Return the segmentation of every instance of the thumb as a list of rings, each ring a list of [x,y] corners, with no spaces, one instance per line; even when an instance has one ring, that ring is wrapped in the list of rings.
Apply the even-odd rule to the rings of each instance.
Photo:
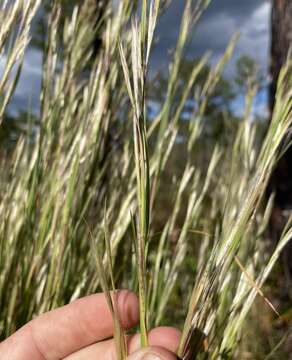
[[[175,354],[172,353],[165,349],[158,347],[149,347],[140,350],[130,355],[127,359],[128,360],[176,360],[178,359]]]

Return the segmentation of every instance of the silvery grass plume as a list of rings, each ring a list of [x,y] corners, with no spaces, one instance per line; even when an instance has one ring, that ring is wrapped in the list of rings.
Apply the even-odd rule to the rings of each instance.
[[[29,1],[19,0],[12,2],[2,0],[0,3],[0,54],[1,60],[4,60],[4,65],[1,76],[0,87],[0,126],[3,119],[4,113],[15,90],[18,82],[22,67],[25,51],[30,40],[30,31],[32,21],[40,5],[41,0],[27,0]]]
[[[4,335],[12,333],[20,323],[28,322],[34,314],[49,310],[54,307],[96,289],[99,283],[98,275],[93,276],[87,266],[89,257],[88,240],[82,237],[83,219],[93,212],[94,203],[104,190],[104,173],[109,164],[106,158],[109,134],[110,104],[114,108],[121,98],[121,92],[117,91],[115,95],[116,104],[112,99],[112,89],[116,87],[117,77],[117,65],[107,71],[103,71],[112,61],[116,50],[112,46],[117,39],[121,28],[127,21],[132,2],[123,2],[116,12],[111,11],[110,5],[106,12],[107,28],[103,34],[105,47],[92,63],[91,43],[97,31],[95,21],[86,9],[88,5],[87,1],[79,7],[75,7],[71,15],[65,18],[63,28],[60,23],[60,5],[56,0],[52,5],[48,26],[48,38],[44,60],[43,76],[41,97],[40,126],[35,133],[21,136],[11,157],[1,161],[1,203],[0,207],[1,270],[0,283],[2,291],[0,297],[1,309],[5,309],[1,323],[1,330]],[[18,10],[27,12],[31,2],[15,2]],[[110,208],[114,208],[118,198],[113,191]],[[76,269],[79,269],[80,277],[71,278]],[[120,218],[117,222],[116,228],[124,226]],[[75,255],[81,251],[84,257],[72,256],[72,250]],[[111,176],[113,183],[119,174]],[[7,27],[12,35],[14,28]],[[83,76],[91,68],[89,76]],[[32,11],[29,16],[24,18],[31,20]],[[112,245],[114,252],[118,243]],[[10,279],[15,278],[14,287]],[[125,171],[129,171],[125,161]],[[96,188],[101,190],[96,195]],[[22,306],[18,305],[21,298]]]
[[[196,229],[202,209],[202,204],[210,188],[211,180],[220,159],[220,150],[215,146],[205,177],[205,181],[202,187],[198,192],[199,180],[201,175],[198,170],[191,178],[190,181],[193,181],[192,185],[192,192],[189,200],[188,207],[184,223],[178,240],[176,246],[175,257],[166,275],[166,279],[163,285],[162,299],[157,310],[156,325],[160,322],[173,289],[176,283],[179,270],[186,256],[187,250],[187,235],[191,229]],[[196,141],[200,135],[203,126],[202,121],[205,114],[206,106],[209,98],[213,92],[218,81],[222,73],[224,66],[230,58],[233,52],[237,37],[236,35],[230,42],[225,53],[216,66],[213,71],[209,74],[207,83],[204,87],[199,95],[198,103],[199,103],[198,109],[192,115],[190,123],[190,130],[187,142],[188,154],[191,154],[196,144]],[[201,67],[206,59],[202,59],[203,63],[199,63],[194,69],[194,79],[191,75],[189,87],[191,87],[200,71]],[[191,158],[189,157],[186,162],[185,171],[187,174],[193,167],[191,163]],[[174,217],[168,230],[168,236],[173,232],[176,220]],[[176,113],[173,121],[178,122],[179,118]],[[172,213],[177,216],[177,210]],[[174,205],[176,209],[178,208],[178,205]],[[183,105],[186,99],[184,98]],[[182,178],[182,185],[184,181]]]
[[[156,261],[156,270],[154,278],[154,286],[151,300],[147,298],[151,290],[147,291],[146,284],[146,269],[150,218],[150,210],[153,205],[154,196],[157,191],[157,177],[165,165],[175,139],[177,132],[170,133],[171,139],[168,145],[168,150],[164,151],[168,136],[160,135],[166,125],[162,125],[170,115],[165,112],[165,108],[171,111],[169,106],[175,94],[175,82],[186,41],[191,28],[200,16],[203,6],[207,7],[207,2],[198,3],[196,8],[192,10],[192,5],[190,1],[186,3],[177,49],[174,56],[174,63],[167,96],[165,101],[165,105],[150,131],[150,135],[155,126],[159,128],[158,140],[159,146],[154,153],[156,155],[154,165],[151,170],[148,154],[145,105],[146,101],[145,84],[151,47],[160,5],[160,1],[151,1],[149,8],[149,17],[147,21],[147,1],[143,1],[142,5],[140,27],[136,20],[132,24],[132,43],[130,43],[131,51],[132,75],[131,77],[127,62],[125,51],[121,44],[120,49],[120,55],[128,93],[133,110],[134,143],[138,201],[139,217],[138,227],[133,219],[134,236],[137,240],[135,246],[138,265],[139,292],[140,302],[140,328],[143,347],[147,344],[147,319],[152,316],[147,313],[148,302],[152,303],[152,311],[157,295],[157,281],[160,264]],[[190,81],[185,90],[174,117],[171,125],[175,130],[189,93],[197,77],[207,60],[206,56],[193,70]],[[174,283],[173,275],[170,273],[171,285],[166,284],[168,295],[162,296],[162,303],[167,302]],[[150,176],[154,177],[150,198]],[[163,310],[160,310],[161,315],[155,315],[157,324],[161,318]],[[162,240],[159,247],[160,255],[165,244]],[[196,126],[191,133],[196,133]],[[205,185],[206,192],[209,185]],[[177,256],[181,260],[184,256]],[[186,171],[192,166],[188,165]],[[186,220],[185,226],[189,225]]]
[[[159,180],[168,158],[162,155],[170,153],[167,150],[168,138],[165,134],[169,128],[176,126],[192,86],[200,72],[202,66],[206,63],[208,56],[204,57],[199,65],[195,66],[191,75],[189,84],[187,86],[171,125],[169,121],[171,112],[171,106],[176,96],[177,80],[180,69],[182,59],[184,55],[184,51],[189,39],[193,28],[200,18],[204,10],[208,7],[210,0],[198,0],[195,7],[193,0],[187,0],[185,5],[180,27],[179,35],[175,49],[173,61],[170,67],[169,78],[166,94],[166,98],[161,110],[156,120],[153,127],[159,127],[156,143],[156,151],[160,153],[160,155],[157,160],[158,163],[157,168],[154,174],[152,190],[151,191],[151,209],[154,205],[155,197],[159,189]]]
[[[242,249],[247,246],[244,242],[252,226],[272,171],[283,152],[287,148],[286,137],[292,124],[291,69],[292,64],[290,61],[281,72],[278,85],[278,94],[275,109],[271,123],[258,156],[254,161],[255,165],[254,175],[245,184],[238,210],[233,216],[229,211],[225,212],[221,229],[207,263],[203,265],[192,294],[188,313],[178,354],[185,359],[195,358],[204,351],[202,345],[205,338],[209,338],[205,351],[209,352],[209,358],[213,359],[227,356],[232,356],[240,329],[255,298],[271,270],[280,252],[291,238],[291,222],[289,221],[281,239],[275,251],[267,265],[262,268],[256,279],[252,282],[246,278],[246,273],[242,275],[243,279],[240,280],[233,299],[227,308],[225,303],[225,318],[218,319],[220,307],[227,291],[231,284],[233,264],[237,254],[242,254]],[[222,332],[222,341],[218,342],[214,333],[215,329]],[[251,261],[249,253],[243,253],[246,261]],[[227,199],[226,208],[232,208]]]
[[[137,262],[139,290],[140,320],[141,342],[141,346],[148,346],[148,341],[147,334],[148,328],[147,323],[148,319],[147,302],[148,304],[147,293],[146,270],[150,215],[150,176],[147,137],[146,118],[146,79],[151,48],[156,24],[160,5],[160,0],[155,0],[151,1],[148,14],[148,5],[146,0],[143,0],[141,12],[141,19],[139,25],[137,20],[133,20],[131,36],[132,36],[131,50],[132,72],[131,78],[122,43],[119,48],[121,60],[128,92],[133,111],[133,124],[135,161],[137,188],[138,208],[138,223],[133,217],[133,229]]]
[[[245,319],[256,295],[268,302],[261,287],[291,234],[289,224],[274,255],[269,259],[263,245],[273,201],[272,196],[266,205],[261,199],[269,175],[277,159],[288,144],[282,141],[290,123],[291,110],[289,72],[288,68],[282,73],[274,119],[263,144],[260,137],[259,124],[251,121],[251,109],[256,87],[250,87],[246,97],[246,109],[242,121],[225,118],[224,131],[228,132],[229,140],[226,144],[219,141],[207,142],[208,125],[208,107],[225,65],[232,55],[237,36],[232,39],[223,57],[208,73],[205,83],[200,85],[198,79],[208,62],[209,53],[193,66],[181,93],[178,84],[184,54],[193,27],[210,1],[186,1],[180,33],[169,71],[167,91],[155,118],[148,122],[147,72],[158,19],[168,1],[143,1],[139,21],[134,1],[106,2],[100,19],[92,9],[92,1],[86,0],[67,14],[63,14],[59,0],[51,2],[47,28],[40,100],[40,115],[34,128],[29,115],[27,125],[8,156],[0,154],[0,326],[2,339],[35,316],[79,297],[104,289],[113,315],[118,358],[125,359],[127,352],[124,335],[115,306],[115,288],[124,287],[139,291],[140,302],[142,343],[147,345],[147,333],[151,327],[162,324],[183,324],[188,301],[191,297],[180,350],[181,356],[194,358],[240,357],[238,343]],[[1,55],[8,59],[0,93],[2,113],[14,94],[24,52],[28,44],[30,23],[38,2],[26,1],[2,2],[1,9],[6,15],[1,23]],[[188,123],[180,121],[189,98],[196,103]],[[172,159],[182,152],[185,160],[179,160],[181,172],[175,170]],[[101,40],[101,46],[95,54],[92,45],[97,35]],[[162,207],[166,221],[156,227]],[[170,206],[165,206],[162,195],[167,195]],[[106,201],[106,216],[99,208]],[[96,267],[89,266],[93,254]],[[179,141],[184,124],[183,143]],[[88,227],[94,240],[89,242]],[[134,246],[131,238],[131,229],[134,234]],[[165,176],[172,185],[166,186]],[[9,48],[9,38],[15,39]]]
[[[117,303],[117,298],[118,294],[116,289],[114,277],[113,257],[110,240],[109,241],[107,218],[105,210],[104,223],[104,227],[100,233],[98,238],[94,237],[90,230],[89,224],[87,224],[89,231],[91,239],[92,254],[93,254],[95,258],[95,262],[100,281],[101,287],[106,297],[107,303],[113,319],[114,325],[114,336],[116,351],[116,355],[119,360],[125,360],[127,357],[127,351],[126,336],[121,324],[120,315],[118,312]],[[106,267],[103,261],[103,254],[104,252],[101,246],[100,241],[103,237],[104,243],[107,262],[108,262],[108,266]],[[107,273],[109,273],[110,282],[109,283]]]

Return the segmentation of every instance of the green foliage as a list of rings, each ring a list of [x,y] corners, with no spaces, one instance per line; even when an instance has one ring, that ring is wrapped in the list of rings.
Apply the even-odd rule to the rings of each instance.
[[[221,108],[233,98],[233,92],[222,76],[224,66],[233,54],[236,38],[232,39],[223,56],[215,66],[207,66],[207,57],[195,62],[184,62],[183,57],[189,34],[209,1],[186,1],[180,34],[169,73],[163,77],[162,87],[164,96],[158,97],[159,87],[153,92],[147,81],[148,64],[157,21],[160,13],[160,1],[143,1],[140,19],[136,19],[131,0],[122,1],[114,10],[112,2],[106,4],[100,35],[102,45],[96,55],[92,56],[98,15],[90,12],[91,1],[85,1],[68,14],[62,12],[62,4],[57,0],[52,5],[49,18],[40,102],[40,117],[35,121],[28,116],[31,131],[21,131],[10,156],[4,152],[0,159],[0,322],[1,338],[6,337],[34,316],[87,294],[104,289],[115,321],[117,352],[121,360],[126,356],[124,335],[115,306],[115,288],[128,287],[139,292],[141,344],[147,345],[147,329],[160,324],[175,324],[184,330],[178,354],[185,359],[220,359],[243,358],[242,341],[249,312],[257,295],[264,301],[261,289],[277,260],[282,249],[291,237],[291,219],[272,256],[265,251],[266,228],[271,214],[272,198],[267,202],[263,197],[267,181],[283,149],[282,141],[291,126],[291,62],[284,68],[280,77],[276,108],[269,129],[263,138],[261,124],[251,121],[252,104],[257,90],[257,82],[248,82],[246,89],[246,106],[243,118],[239,121]],[[40,2],[19,0],[8,6],[0,1],[4,21],[0,22],[0,53],[7,59],[0,85],[2,130],[6,123],[6,107],[14,93],[29,37],[29,30]],[[221,129],[229,134],[229,141],[205,141],[209,126],[208,118],[216,118],[219,113],[222,118]],[[147,102],[150,98],[160,103],[159,113],[148,122]],[[190,100],[192,105],[188,120],[181,120]],[[172,171],[180,150],[185,158],[179,157],[179,171]],[[222,98],[222,106],[214,100]],[[15,31],[18,24],[23,32]]]
[[[247,85],[253,86],[251,85],[257,86],[262,83],[263,79],[263,77],[259,72],[258,66],[256,62],[251,58],[245,55],[239,58],[236,63],[237,71],[236,81],[239,86],[244,88]]]

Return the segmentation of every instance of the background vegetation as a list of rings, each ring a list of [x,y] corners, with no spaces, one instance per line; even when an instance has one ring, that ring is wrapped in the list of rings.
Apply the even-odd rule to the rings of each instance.
[[[269,126],[253,116],[253,101],[262,83],[255,64],[245,57],[239,61],[236,83],[245,93],[245,107],[239,117],[230,110],[235,88],[222,75],[224,67],[232,55],[237,37],[232,38],[223,58],[214,66],[208,65],[208,56],[192,61],[184,60],[184,51],[191,31],[210,1],[186,1],[179,37],[169,73],[148,81],[148,66],[152,47],[155,43],[155,25],[167,1],[143,1],[140,7],[130,0],[110,3],[87,1],[66,8],[67,2],[56,0],[50,3],[48,17],[41,17],[40,25],[36,25],[47,4],[39,0],[18,0],[13,2],[0,1],[0,54],[5,63],[0,82],[0,220],[0,321],[1,337],[5,338],[34,316],[87,294],[104,289],[126,287],[139,292],[140,300],[142,345],[147,343],[147,329],[160,324],[175,324],[184,331],[179,353],[184,359],[287,359],[290,320],[289,309],[283,314],[279,314],[262,288],[278,259],[281,251],[292,237],[290,218],[277,244],[267,242],[267,227],[270,219],[274,196],[264,197],[265,189],[276,163],[290,145],[287,135],[291,125],[291,63],[287,63],[280,74],[273,118]],[[6,110],[13,96],[19,77],[32,26],[42,26],[41,38],[36,40],[38,47],[45,43],[39,115],[32,115],[30,111],[13,120]],[[273,322],[282,328],[264,340],[254,334],[271,331]],[[121,359],[125,356],[120,330],[117,324],[118,349]],[[255,315],[251,309],[264,309],[264,316]],[[268,330],[261,322],[269,317]]]

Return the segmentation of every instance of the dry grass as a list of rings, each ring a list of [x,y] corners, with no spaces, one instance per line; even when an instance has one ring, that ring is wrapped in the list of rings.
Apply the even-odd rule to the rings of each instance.
[[[252,81],[246,95],[246,112],[230,145],[214,144],[207,171],[196,154],[198,142],[203,139],[207,104],[234,49],[236,37],[232,39],[222,59],[211,70],[205,84],[194,96],[197,106],[189,121],[189,127],[184,140],[187,150],[182,176],[174,178],[170,195],[172,206],[166,210],[167,220],[162,229],[155,229],[154,222],[158,209],[159,193],[164,191],[162,177],[169,165],[169,160],[176,148],[181,116],[186,102],[208,57],[194,65],[183,94],[177,94],[177,80],[189,34],[209,1],[187,1],[178,41],[170,69],[168,87],[163,106],[154,120],[150,122],[147,115],[147,72],[156,25],[163,2],[143,0],[140,16],[135,12],[131,0],[120,2],[117,10],[109,3],[104,14],[104,26],[96,29],[96,19],[87,10],[87,0],[66,19],[64,27],[60,25],[60,3],[54,0],[49,20],[40,105],[39,125],[33,128],[28,117],[27,132],[19,138],[12,155],[0,161],[0,279],[1,337],[6,337],[34,316],[101,288],[106,292],[116,325],[117,351],[121,360],[126,357],[124,337],[115,308],[115,287],[128,287],[139,292],[141,344],[146,347],[148,328],[168,322],[184,323],[179,355],[185,359],[217,359],[238,358],[247,317],[257,295],[264,296],[261,290],[283,248],[292,237],[291,221],[287,226],[273,254],[269,257],[265,249],[265,230],[269,220],[273,199],[267,202],[263,197],[270,174],[286,146],[284,139],[291,125],[291,62],[283,69],[279,82],[277,100],[272,122],[264,139],[260,141],[259,124],[251,121],[251,105],[257,90]],[[28,44],[31,21],[37,10],[38,2],[17,0],[8,5],[1,0],[1,15],[4,21],[0,21],[0,54],[6,62],[0,81],[0,120],[4,117],[7,106],[15,90],[25,50]],[[98,30],[104,45],[93,60],[91,45]],[[184,212],[183,223],[179,225],[178,215]],[[185,271],[185,262],[189,263],[192,271]],[[92,264],[93,254],[96,260],[97,270]],[[178,233],[175,245],[170,241]],[[173,307],[180,305],[180,312]],[[182,273],[184,281],[179,281]]]

